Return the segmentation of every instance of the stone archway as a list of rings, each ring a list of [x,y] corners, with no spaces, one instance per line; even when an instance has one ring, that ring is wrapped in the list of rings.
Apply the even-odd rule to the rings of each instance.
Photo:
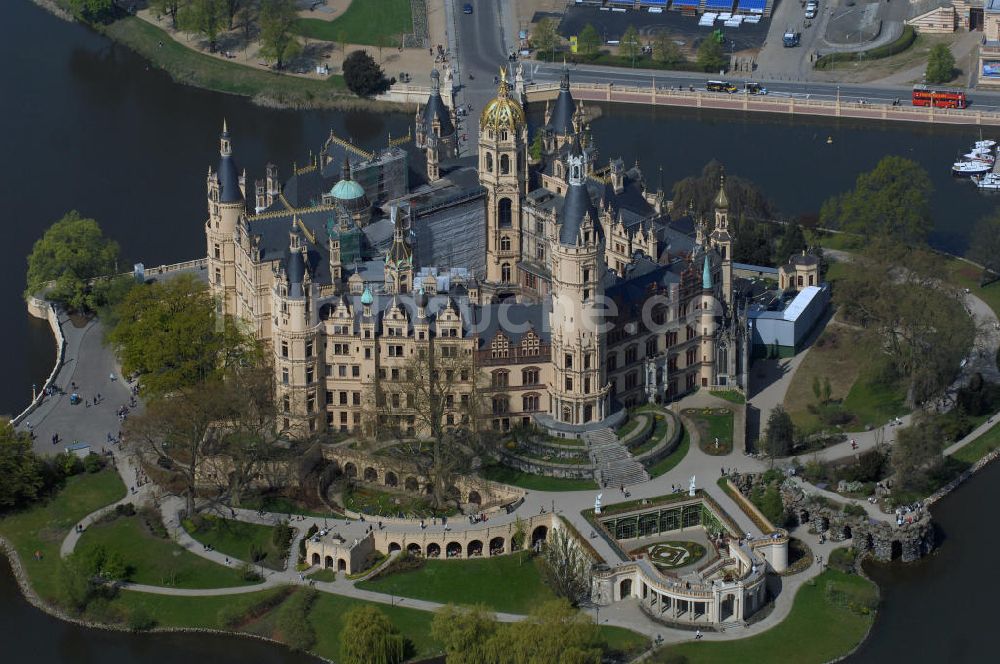
[[[725,622],[733,618],[735,606],[735,597],[730,594],[724,598],[720,604],[719,617],[720,622]]]
[[[469,492],[468,499],[468,503],[477,505],[481,505],[482,500],[480,495],[478,491],[473,490]]]
[[[531,544],[532,548],[535,548],[546,541],[548,529],[545,525],[539,525],[532,531],[531,540]]]
[[[467,557],[481,557],[483,552],[483,543],[479,540],[473,540],[468,543],[467,548]]]
[[[321,564],[321,557],[319,553],[314,552],[312,555],[312,565],[316,566]]]
[[[407,491],[418,492],[419,490],[419,484],[416,478],[412,476],[407,476],[404,481],[404,487]]]
[[[364,471],[364,480],[368,482],[378,482],[378,471],[373,467],[367,467]]]
[[[460,543],[452,541],[448,543],[446,547],[446,558],[460,558],[462,553],[462,547]]]
[[[845,540],[853,538],[853,532],[851,526],[847,524],[844,524],[842,533]]]
[[[429,543],[426,548],[426,554],[428,558],[439,558],[441,554],[441,548],[439,544],[435,543]]]
[[[489,543],[489,555],[491,556],[503,554],[505,551],[505,541],[503,537],[493,537]]]
[[[348,462],[344,464],[343,471],[344,475],[349,478],[356,478],[358,474],[357,467],[353,462]]]
[[[619,595],[620,599],[624,599],[630,597],[632,592],[632,579],[624,579],[620,582],[619,589]]]
[[[390,542],[389,546],[388,547],[388,551],[390,554],[396,551],[400,551],[401,547],[399,543],[397,542]]]
[[[398,479],[396,474],[392,471],[388,471],[385,476],[385,485],[391,487],[396,487],[398,484]]]
[[[421,546],[416,543],[410,543],[407,547],[407,553],[412,556],[421,556]]]
[[[327,570],[328,569],[332,568],[334,564],[334,560],[332,556],[326,556],[324,560],[324,566]]]
[[[891,542],[890,559],[895,560],[902,558],[903,546],[901,540],[894,540]]]
[[[809,522],[810,516],[808,510],[802,509],[799,513],[798,518],[799,516],[799,523],[804,524]]]
[[[342,558],[338,560],[338,568],[337,566],[338,571],[346,571],[347,569],[347,565],[346,561]]]

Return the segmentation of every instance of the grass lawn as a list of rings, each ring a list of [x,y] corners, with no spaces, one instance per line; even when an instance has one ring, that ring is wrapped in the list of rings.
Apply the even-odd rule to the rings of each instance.
[[[689,433],[685,427],[681,439],[676,449],[669,455],[646,469],[651,478],[657,477],[675,468],[686,455],[690,447],[690,438]]]
[[[267,512],[278,514],[288,514],[318,517],[345,518],[342,514],[329,510],[314,510],[288,497],[273,495],[266,495],[262,496],[252,496],[242,501],[240,507],[257,510],[262,509]]]
[[[49,499],[23,511],[7,515],[0,519],[0,533],[12,543],[19,555],[35,591],[43,598],[51,601],[56,595],[56,573],[61,543],[74,524],[88,514],[125,496],[126,490],[117,473],[110,468],[95,474],[82,474],[69,478],[63,488]],[[42,560],[35,560],[32,554],[37,551],[41,552]]]
[[[844,596],[855,602],[873,602],[876,595],[875,585],[859,576],[828,570],[815,578],[815,583],[803,585],[796,595],[791,613],[785,620],[760,635],[740,640],[709,642],[690,642],[664,648],[653,658],[653,662],[667,662],[670,655],[685,657],[688,664],[729,664],[736,661],[745,664],[763,664],[775,661],[776,654],[780,653],[780,660],[802,664],[817,664],[830,661],[844,655],[858,644],[865,635],[874,618],[874,611],[866,615],[829,600],[825,589],[832,582]]]
[[[552,591],[543,584],[540,570],[541,560],[522,554],[463,560],[427,560],[420,569],[392,574],[356,584],[359,588],[396,595],[445,603],[468,604],[483,604],[495,611],[526,614],[535,606],[554,597]]]
[[[905,387],[901,382],[891,385],[883,385],[874,382],[866,371],[862,371],[858,379],[852,387],[843,403],[845,409],[855,414],[858,422],[862,427],[869,425],[876,427],[884,424],[895,417],[905,415],[908,411],[905,404]]]
[[[550,477],[523,472],[506,466],[498,465],[493,465],[481,468],[480,473],[484,478],[530,490],[541,491],[568,491],[587,490],[599,488],[593,479],[571,479]]]
[[[322,569],[318,571],[308,575],[307,578],[320,582],[335,582],[337,574],[333,569]]]
[[[707,413],[702,409],[689,409],[684,411],[684,415],[694,421],[699,433],[699,447],[703,453],[714,456],[723,456],[732,452],[733,440],[734,417],[732,412],[723,413],[716,409],[712,409],[711,413]],[[718,446],[714,443],[718,439]]]
[[[231,595],[204,596],[198,597],[162,595],[122,590],[112,602],[130,611],[140,608],[154,619],[158,627],[181,627],[223,629],[228,629],[219,619],[220,611],[225,608],[232,612],[238,612],[240,608],[249,607],[272,595],[284,592],[282,588],[269,589]]]
[[[380,37],[384,46],[398,46],[401,34],[413,33],[413,23],[410,0],[357,0],[351,2],[347,10],[339,17],[331,21],[303,18],[297,20],[294,27],[296,33],[309,38],[334,42],[345,40],[351,44],[379,45]]]
[[[952,456],[953,458],[971,465],[989,453],[1000,447],[1000,424],[995,425],[978,438],[956,451]]]
[[[633,447],[631,445],[627,447],[633,456],[637,456],[645,453],[659,445],[667,435],[668,427],[666,416],[661,414],[655,414],[651,412],[646,415],[653,419],[654,428],[648,439],[642,443]]]
[[[247,585],[234,570],[211,562],[179,546],[169,539],[160,538],[151,534],[139,516],[117,518],[111,522],[93,525],[82,536],[76,550],[102,545],[108,551],[119,551],[130,569],[129,580],[135,583],[183,588],[214,588]]]
[[[269,72],[202,54],[175,41],[164,31],[136,17],[127,17],[100,28],[112,38],[123,43],[151,61],[155,66],[164,70],[175,80],[179,82],[228,93],[251,97],[262,94],[272,99],[307,104],[347,94],[342,76],[331,76],[325,81]]]
[[[713,390],[709,392],[711,395],[728,401],[737,404],[745,404],[745,395],[736,390]]]
[[[355,485],[348,488],[343,492],[344,507],[349,510],[375,516],[395,517],[401,515],[419,518],[423,517],[428,518],[435,516],[449,516],[457,514],[456,507],[446,507],[442,509],[435,509],[430,500],[422,497],[415,497],[411,494],[382,491],[365,486]]]
[[[995,314],[1000,315],[1000,281],[995,281],[984,287],[980,287],[981,270],[975,266],[955,258],[950,258],[944,263],[949,282],[960,288],[968,288],[972,294],[978,297],[988,304]]]
[[[315,629],[317,640],[314,650],[317,654],[335,661],[340,661],[340,634],[344,624],[344,615],[349,610],[366,603],[361,601],[321,592],[310,613],[309,619]],[[397,606],[376,604],[377,608],[388,616],[397,629],[411,642],[408,657],[426,656],[437,652],[441,647],[432,639],[430,626],[433,618],[433,613]]]
[[[184,528],[198,541],[211,546],[218,551],[224,554],[246,562],[257,562],[271,569],[283,570],[288,554],[287,546],[280,549],[273,544],[272,537],[275,527],[247,523],[240,521],[220,518],[212,515],[203,515],[197,524],[188,518],[183,521]],[[266,555],[262,560],[254,561],[251,550],[256,550]]]
[[[649,643],[649,639],[643,635],[621,627],[603,625],[599,627],[601,635],[606,642],[609,650],[627,655],[636,655],[642,650],[646,648]],[[626,661],[631,658],[625,656]]]

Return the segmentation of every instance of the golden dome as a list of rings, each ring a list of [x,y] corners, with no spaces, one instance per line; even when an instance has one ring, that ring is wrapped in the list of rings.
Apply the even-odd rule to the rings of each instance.
[[[497,97],[487,103],[481,114],[480,123],[480,129],[503,130],[501,129],[515,130],[524,125],[526,121],[524,112],[520,104],[509,96],[509,86],[506,79],[506,70],[501,67]]]

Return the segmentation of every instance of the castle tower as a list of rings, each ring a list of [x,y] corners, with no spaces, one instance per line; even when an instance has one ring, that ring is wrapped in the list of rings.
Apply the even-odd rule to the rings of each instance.
[[[554,381],[550,387],[550,414],[556,421],[574,425],[582,425],[603,420],[608,414],[608,398],[610,387],[607,383],[605,369],[605,337],[601,329],[603,300],[602,278],[606,272],[604,233],[595,207],[586,186],[587,158],[575,140],[568,159],[568,186],[563,206],[558,215],[558,236],[554,238],[551,252],[552,280],[551,287],[552,307],[549,317]]]
[[[568,69],[564,63],[563,71],[561,76],[559,93],[551,108],[547,107],[545,115],[545,127],[549,135],[546,147],[547,151],[552,151],[571,141],[576,132],[577,105],[570,91],[570,83]]]
[[[721,295],[724,302],[731,305],[732,293],[732,239],[728,226],[728,198],[725,192],[723,173],[720,177],[720,188],[714,202],[715,212],[715,225],[710,237],[710,246],[719,253],[721,260]]]
[[[440,91],[440,75],[437,69],[431,71],[431,92],[423,108],[418,108],[415,120],[415,144],[426,151],[428,179],[433,182],[440,177],[439,166],[441,160],[454,157],[457,153],[457,135],[452,113],[442,98]]]
[[[406,236],[407,232],[404,226],[402,216],[398,214],[398,208],[394,206],[390,210],[394,228],[393,243],[385,258],[385,289],[387,293],[396,294],[409,293],[412,289],[413,267],[413,253]]]
[[[426,145],[426,163],[427,177],[429,182],[435,182],[440,179],[440,166],[439,143],[439,139],[432,135],[427,138]]]
[[[699,374],[701,387],[710,387],[714,384],[715,348],[715,327],[717,303],[711,275],[710,255],[706,253],[704,257],[702,281],[703,281],[702,295],[699,302],[698,325],[702,340],[699,356],[701,363]]]
[[[245,196],[243,179],[233,156],[231,140],[227,125],[224,120],[220,140],[220,159],[216,172],[209,168],[207,180],[207,197],[209,217],[206,223],[208,269],[211,292],[219,304],[221,313],[236,314],[235,229],[245,211]]]
[[[526,192],[528,180],[527,163],[527,125],[523,109],[517,101],[511,98],[505,70],[501,69],[497,97],[487,103],[481,115],[479,137],[479,181],[487,192],[486,281],[494,295],[511,294],[516,288],[516,267],[521,255],[521,201]]]

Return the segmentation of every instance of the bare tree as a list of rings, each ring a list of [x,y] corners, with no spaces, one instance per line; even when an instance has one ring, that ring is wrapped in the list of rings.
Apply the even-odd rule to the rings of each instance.
[[[566,599],[575,606],[589,594],[591,581],[591,560],[575,538],[564,528],[553,528],[545,545],[543,554],[545,579],[557,595]]]

